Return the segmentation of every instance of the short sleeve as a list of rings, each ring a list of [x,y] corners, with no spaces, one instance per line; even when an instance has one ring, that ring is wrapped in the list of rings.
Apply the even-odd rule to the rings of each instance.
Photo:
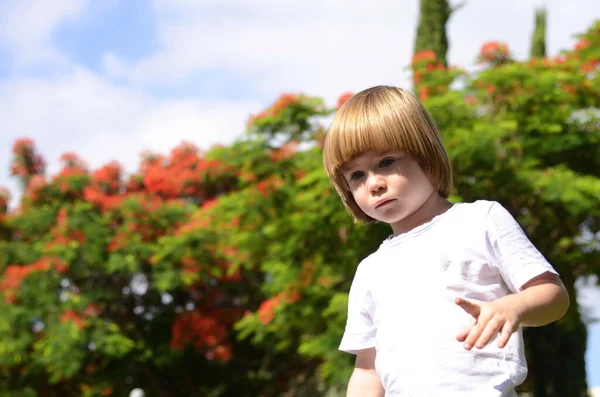
[[[512,292],[518,292],[527,282],[536,277],[547,272],[558,274],[548,261],[530,241],[523,230],[511,214],[499,203],[493,202],[489,210],[486,221],[486,230],[492,255],[502,277]]]
[[[373,314],[374,306],[369,287],[367,265],[364,260],[358,267],[349,292],[347,318],[345,330],[339,348],[339,350],[353,354],[357,354],[359,350],[370,348],[375,346],[375,341],[376,329],[373,322]]]

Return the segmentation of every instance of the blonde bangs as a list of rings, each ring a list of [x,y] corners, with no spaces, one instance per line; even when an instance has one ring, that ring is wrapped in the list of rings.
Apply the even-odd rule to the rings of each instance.
[[[404,90],[394,87],[379,86],[364,90],[350,98],[337,112],[327,133],[323,149],[324,167],[335,188],[347,207],[357,220],[368,221],[370,219],[358,209],[348,189],[342,173],[343,167],[361,154],[372,152],[400,151],[413,158],[431,178],[441,195],[447,198],[452,187],[452,181],[450,161],[434,122],[428,112],[412,94]]]
[[[406,146],[402,139],[402,134],[398,134],[395,123],[381,121],[376,115],[372,114],[374,109],[366,109],[361,112],[356,112],[349,108],[345,114],[340,114],[338,119],[333,122],[329,131],[325,148],[328,167],[331,172],[335,172],[360,155],[367,152],[380,152],[394,150],[403,150]]]
[[[324,152],[325,166],[331,174],[339,172],[340,168],[361,154],[369,152],[402,151],[419,161],[429,148],[425,139],[427,134],[423,134],[424,124],[434,128],[427,120],[423,120],[423,116],[418,101],[409,94],[395,90],[391,91],[385,90],[372,91],[366,90],[349,99],[337,113],[328,132]]]

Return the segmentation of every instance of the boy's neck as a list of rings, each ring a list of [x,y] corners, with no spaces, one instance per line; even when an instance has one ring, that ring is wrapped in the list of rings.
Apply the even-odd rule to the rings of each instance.
[[[400,221],[390,225],[395,236],[401,234],[406,233],[417,227],[430,221],[436,216],[442,214],[452,207],[453,204],[438,194],[438,192],[433,192],[420,208]]]

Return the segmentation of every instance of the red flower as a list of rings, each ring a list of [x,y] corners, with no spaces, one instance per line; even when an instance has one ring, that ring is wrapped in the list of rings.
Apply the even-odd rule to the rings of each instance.
[[[275,162],[291,158],[296,151],[299,144],[297,141],[291,141],[281,146],[280,148],[271,150],[269,153],[269,157]]]
[[[574,49],[577,51],[579,51],[588,47],[591,45],[590,41],[587,39],[581,39],[575,44]]]
[[[598,59],[590,59],[581,67],[581,71],[585,73],[589,73],[593,72],[597,70],[599,65],[600,65],[600,60]]]
[[[142,160],[140,166],[140,170],[142,173],[146,172],[148,168],[162,165],[162,162],[165,160],[164,157],[158,154],[146,151],[141,153]]]
[[[413,74],[413,83],[414,85],[418,85],[421,82],[423,75],[420,71],[416,70],[415,70]]]
[[[483,44],[481,48],[479,57],[481,62],[488,62],[497,63],[502,62],[508,59],[510,55],[508,45],[502,42],[492,41]]]
[[[323,287],[328,287],[335,283],[336,279],[334,277],[328,276],[322,276],[317,279],[317,284]]]
[[[88,167],[84,160],[82,160],[77,154],[70,152],[62,154],[59,160],[63,165],[64,168],[81,170],[87,172]]]
[[[147,169],[144,180],[144,184],[149,193],[159,194],[165,197],[177,197],[180,191],[180,187],[181,185],[177,179],[173,177],[169,170],[159,165],[155,165],[148,169]]]
[[[341,108],[353,95],[353,93],[349,92],[345,92],[347,93],[344,93],[338,98],[337,103],[337,109]]]
[[[84,309],[83,314],[84,316],[89,317],[96,317],[100,314],[100,310],[98,306],[95,304],[93,303],[91,303]]]
[[[33,175],[29,180],[27,185],[25,194],[35,200],[39,199],[39,194],[47,185],[46,178],[42,175]]]
[[[118,192],[121,185],[121,177],[123,170],[120,164],[113,161],[93,172],[92,177],[92,183],[93,183],[103,188],[104,191],[115,193]]]
[[[9,190],[3,187],[0,187],[0,213],[6,213],[8,209],[8,204],[11,198],[11,194],[10,194]]]
[[[303,170],[299,170],[295,173],[295,177],[298,181],[299,180],[305,177],[307,173]]]
[[[215,199],[208,199],[203,202],[201,208],[205,210],[209,209],[217,205],[218,203],[219,202]]]
[[[426,61],[433,62],[437,59],[435,52],[432,50],[424,50],[418,52],[414,54],[412,60],[412,64],[421,63],[419,62]]]
[[[214,318],[195,311],[193,312],[185,312],[178,315],[172,325],[170,346],[177,350],[183,350],[189,345],[193,345],[197,350],[208,349],[209,353],[214,354],[215,352],[212,348],[218,345],[222,345],[226,342],[227,330],[224,325],[220,323]],[[222,358],[226,358],[225,352],[220,352]]]
[[[126,184],[126,188],[129,193],[142,191],[144,187],[144,179],[142,175],[138,174],[133,174],[129,176],[129,179]]]
[[[20,155],[22,156],[32,152],[34,150],[35,146],[33,140],[29,138],[23,138],[16,140],[13,146],[12,152],[16,155]]]
[[[189,158],[196,158],[200,155],[200,151],[198,147],[190,142],[184,141],[171,150],[171,155],[170,157],[173,162],[178,162],[184,159]]]
[[[226,362],[230,360],[232,356],[231,349],[231,347],[227,346],[217,346],[214,350],[214,354],[215,358],[223,362]]]
[[[298,102],[299,98],[298,95],[289,93],[284,93],[267,109],[255,115],[251,115],[248,123],[248,127],[250,127],[252,123],[268,117],[278,117],[283,110],[292,104]]]
[[[262,302],[258,309],[257,314],[259,320],[264,326],[270,323],[274,317],[275,310],[281,303],[281,296],[277,295],[273,297]]]
[[[43,174],[45,169],[45,161],[40,155],[36,153],[34,142],[28,138],[24,138],[16,141],[13,147],[13,152],[15,156],[11,165],[11,175],[23,178],[31,177],[32,175]]]
[[[270,113],[275,117],[279,115],[285,108],[294,103],[298,101],[298,96],[294,94],[284,93],[277,100],[270,108]]]
[[[279,293],[272,297],[262,302],[257,311],[257,316],[260,322],[264,325],[266,325],[270,323],[274,317],[276,309],[283,303],[293,303],[297,301],[300,297],[300,293],[295,290],[291,291],[286,291]]]
[[[82,329],[86,327],[87,323],[87,321],[82,318],[80,314],[70,309],[68,309],[63,312],[61,316],[60,321],[64,323],[67,322],[72,322],[78,327],[76,328]]]
[[[104,198],[104,194],[101,192],[96,188],[91,186],[87,186],[84,190],[83,195],[84,193],[84,199],[94,204],[101,204]]]
[[[66,269],[66,265],[62,263],[59,259],[43,256],[37,261],[27,265],[9,265],[4,272],[0,285],[0,289],[4,292],[6,302],[10,303],[14,302],[15,296],[23,281],[29,274],[37,272],[47,271],[53,268],[62,273]]]
[[[257,189],[264,198],[268,197],[268,194],[283,185],[282,179],[276,176],[272,176],[268,178],[260,181],[256,186]]]

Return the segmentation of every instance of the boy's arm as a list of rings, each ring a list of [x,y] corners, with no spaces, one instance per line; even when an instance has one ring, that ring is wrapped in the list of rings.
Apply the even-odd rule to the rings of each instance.
[[[375,348],[370,348],[368,349],[360,350],[357,354],[354,370],[349,381],[346,397],[384,397],[384,390],[375,370],[375,359],[376,353]]]
[[[516,294],[514,300],[515,309],[520,313],[521,321],[521,325],[526,326],[543,326],[558,320],[566,314],[570,304],[570,299],[567,291],[560,278],[556,274],[548,273],[544,273],[525,284],[522,291]]]
[[[536,277],[525,284],[520,292],[503,297],[495,301],[482,303],[471,302],[461,298],[456,298],[456,303],[475,318],[475,324],[457,335],[457,340],[465,343],[465,348],[470,349],[474,346],[478,348],[484,347],[496,333],[500,331],[499,347],[504,347],[512,334],[520,325],[527,326],[542,326],[558,320],[564,316],[569,306],[569,294],[558,276],[549,272]]]

